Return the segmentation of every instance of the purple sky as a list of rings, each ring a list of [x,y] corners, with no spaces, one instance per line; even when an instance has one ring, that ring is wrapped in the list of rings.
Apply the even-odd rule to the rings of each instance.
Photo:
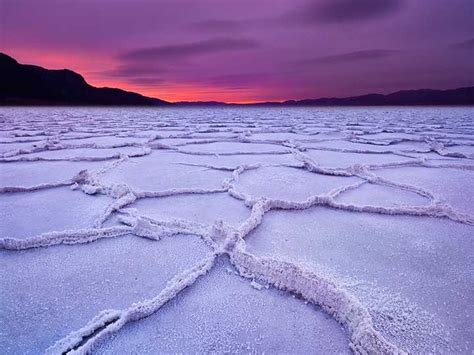
[[[0,50],[22,62],[36,64],[50,68],[69,68],[79,72],[93,85],[119,87],[168,100],[216,100],[235,102],[313,98],[324,96],[343,96],[417,88],[452,88],[474,84],[474,0],[468,0],[215,0],[176,0],[162,1],[140,0],[0,0]]]

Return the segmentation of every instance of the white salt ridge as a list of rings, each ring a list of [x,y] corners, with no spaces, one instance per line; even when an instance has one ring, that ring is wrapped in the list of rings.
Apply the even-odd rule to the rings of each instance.
[[[108,228],[79,230],[45,233],[34,237],[22,239],[8,238],[4,238],[0,240],[0,249],[15,250],[20,250],[32,248],[45,247],[60,244],[69,244],[88,243],[103,238],[110,238],[129,234],[132,230],[131,228],[121,227],[112,227]]]
[[[90,352],[99,341],[116,332],[129,322],[136,321],[149,316],[157,311],[165,304],[185,288],[191,285],[200,277],[206,274],[214,264],[215,258],[215,253],[204,259],[201,263],[190,269],[178,275],[170,281],[165,289],[158,295],[152,299],[133,304],[130,308],[121,311],[115,310],[105,310],[98,315],[86,326],[62,339],[46,350],[46,354],[84,354]]]
[[[22,192],[29,192],[39,190],[59,187],[64,186],[68,186],[74,184],[73,180],[68,180],[68,181],[53,183],[47,183],[31,186],[9,186],[1,187],[0,189],[0,193]]]

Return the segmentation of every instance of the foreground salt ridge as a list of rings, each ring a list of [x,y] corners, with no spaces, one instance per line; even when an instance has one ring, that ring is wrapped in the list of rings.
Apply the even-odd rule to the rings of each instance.
[[[219,256],[224,255],[228,257],[242,276],[252,280],[256,279],[296,294],[319,306],[346,327],[350,335],[350,344],[355,353],[395,353],[404,351],[389,342],[374,327],[370,314],[355,297],[350,295],[345,289],[311,270],[305,270],[297,265],[276,259],[260,258],[246,251],[244,238],[263,221],[266,212],[274,209],[297,210],[320,206],[359,213],[420,216],[451,219],[456,222],[472,225],[474,220],[473,216],[457,211],[429,191],[421,187],[398,183],[379,177],[375,173],[377,169],[416,166],[468,170],[472,170],[472,166],[467,164],[436,164],[434,159],[422,159],[410,154],[434,152],[440,156],[469,160],[473,159],[472,155],[461,153],[445,153],[443,143],[435,144],[432,138],[417,138],[412,141],[430,142],[430,148],[426,151],[412,149],[408,151],[390,150],[377,151],[354,149],[343,149],[326,148],[333,151],[363,154],[392,154],[410,159],[399,163],[371,164],[359,164],[344,168],[332,168],[321,166],[304,153],[309,150],[324,150],[325,148],[305,147],[304,143],[269,139],[251,139],[252,134],[236,133],[231,139],[218,137],[192,141],[174,146],[158,143],[162,136],[154,135],[143,143],[127,143],[108,145],[82,144],[70,145],[61,143],[59,137],[53,144],[45,143],[29,150],[14,150],[4,154],[0,161],[5,163],[52,159],[39,157],[28,158],[28,154],[50,150],[90,148],[105,149],[130,146],[142,148],[140,155],[119,153],[104,157],[86,157],[56,158],[69,161],[110,160],[103,168],[96,171],[84,171],[67,181],[30,186],[6,186],[0,189],[1,193],[29,192],[69,185],[87,194],[104,194],[115,199],[96,221],[95,228],[84,230],[51,232],[25,239],[1,238],[0,249],[16,250],[50,246],[62,243],[71,244],[91,242],[101,238],[116,237],[129,234],[154,240],[182,233],[200,235],[213,252],[200,263],[175,277],[162,292],[153,299],[136,304],[125,310],[108,310],[103,312],[82,329],[57,342],[49,351],[53,353],[85,353],[130,321],[136,321],[157,311],[167,302],[210,270]],[[210,164],[192,164],[209,169],[228,171],[231,175],[218,189],[176,188],[158,191],[141,191],[123,183],[107,184],[102,182],[101,176],[123,164],[127,164],[134,158],[152,154],[157,150],[171,151],[178,154],[210,156],[273,155],[286,155],[294,157],[294,164],[243,164],[235,166],[217,166]],[[154,198],[184,194],[209,194],[227,193],[251,208],[251,216],[237,228],[220,223],[213,226],[198,224],[186,220],[159,221],[140,215],[129,206],[139,199]],[[360,178],[360,182],[342,186],[324,194],[310,196],[304,201],[269,199],[250,195],[239,187],[239,177],[247,171],[261,168],[266,166],[284,166],[303,170],[309,173]],[[380,206],[337,203],[337,197],[347,191],[356,189],[365,184],[372,184],[388,186],[420,195],[430,203],[426,206],[384,207]],[[189,151],[179,147],[196,144],[203,145],[216,142],[235,142],[255,144],[272,144],[285,149],[272,151],[240,151],[219,153]],[[345,141],[371,145],[394,146],[408,140],[404,139],[382,141],[359,139],[350,135]],[[122,213],[121,222],[126,226],[102,227],[113,213]],[[193,138],[192,131],[184,134],[171,135],[172,138]],[[326,142],[330,140],[313,138],[306,141]],[[47,130],[32,136],[48,135]],[[237,133],[231,129],[216,132]],[[272,133],[271,129],[266,128],[261,132]],[[373,130],[374,135],[385,130]],[[217,133],[211,128],[208,133]],[[184,162],[175,162],[179,164],[191,164]],[[279,133],[285,130],[272,130]]]

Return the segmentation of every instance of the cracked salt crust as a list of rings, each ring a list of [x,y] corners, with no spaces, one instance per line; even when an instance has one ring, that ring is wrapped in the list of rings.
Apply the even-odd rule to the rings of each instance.
[[[0,343],[7,352],[45,350],[49,353],[84,353],[107,348],[106,344],[134,323],[169,309],[170,301],[194,295],[183,290],[195,288],[226,259],[242,279],[263,297],[268,287],[292,294],[320,310],[308,308],[307,312],[324,312],[344,328],[348,346],[354,353],[400,353],[416,351],[473,351],[467,312],[447,313],[422,298],[433,296],[448,305],[470,297],[460,285],[473,284],[472,274],[459,270],[473,268],[461,255],[453,265],[442,255],[458,243],[469,254],[473,246],[469,233],[473,226],[472,191],[474,132],[471,109],[396,109],[392,120],[389,109],[291,109],[280,116],[272,109],[241,110],[236,109],[152,110],[130,109],[19,109],[1,108],[0,166],[7,166],[11,176],[18,166],[19,184],[14,179],[0,180],[3,225],[0,243],[2,259],[14,279],[22,259],[33,260],[46,250],[69,250],[73,254],[100,250],[113,258],[111,246],[135,239],[125,248],[155,249],[179,238],[181,246],[166,255],[173,256],[188,245],[184,258],[193,262],[178,265],[169,281],[151,293],[152,274],[163,274],[170,260],[158,267],[152,259],[136,270],[148,284],[130,303],[100,303],[91,292],[86,299],[94,305],[108,306],[80,326],[61,323],[54,333],[36,332],[35,341],[23,337],[15,343],[27,315],[15,298],[41,296],[37,282],[49,280],[43,264],[23,276],[35,275],[32,289],[2,287],[9,304],[0,309],[0,321],[5,324]],[[407,263],[400,280],[382,287],[360,286],[385,273],[393,274],[392,256],[378,257],[391,251],[390,243],[425,266],[435,260],[449,270],[450,293],[439,289],[435,295],[417,289],[415,271]],[[110,284],[108,274],[122,270],[115,282],[130,282],[129,263],[134,261],[125,249],[116,266],[112,263],[91,270],[81,269],[81,258],[93,264],[98,261],[84,255],[75,261],[82,279],[76,284],[83,292],[89,271],[98,272],[100,284]],[[446,240],[422,228],[402,245],[397,242],[396,222],[412,220],[413,227],[430,220],[449,226],[455,235]],[[337,227],[308,225],[305,219],[295,226],[292,218],[278,218],[279,230],[271,230],[265,225],[283,212],[299,218],[317,210],[343,217]],[[45,179],[29,179],[22,164],[52,164],[85,164],[83,169]],[[245,349],[236,343],[246,337],[237,331],[232,341],[219,332],[222,348],[203,342],[201,349]],[[351,275],[350,259],[357,248],[367,249],[365,265],[359,265],[359,275]],[[248,339],[247,350],[268,351],[274,346],[273,340]],[[355,217],[365,233],[352,248],[354,228],[343,227]],[[58,276],[64,284],[68,266],[61,258],[52,258],[49,267],[58,266]],[[72,204],[77,210],[55,213],[52,207],[39,218],[35,210],[48,203],[60,209]],[[253,251],[254,239],[272,245],[267,256]],[[374,217],[390,225],[374,241]],[[64,295],[60,289],[56,301],[43,311],[54,316]],[[339,345],[315,344],[328,352],[340,347],[341,335],[331,330]],[[446,195],[442,188],[452,172],[457,180]],[[416,171],[431,173],[430,183],[417,179]],[[321,244],[320,238],[336,229],[340,232]],[[403,284],[403,294],[393,298],[393,288]],[[156,343],[146,349],[160,352],[160,340],[155,335]],[[351,276],[359,276],[362,281],[347,282]],[[178,200],[190,205],[180,211]],[[307,255],[319,255],[320,260],[308,260]],[[411,179],[398,178],[409,170]],[[323,249],[310,253],[318,242]],[[410,337],[399,330],[410,327]],[[433,324],[432,333],[422,323]],[[258,306],[246,311],[259,313]],[[336,257],[346,254],[342,264]],[[200,238],[202,250],[194,245]],[[331,216],[325,223],[337,223]],[[337,248],[334,258],[326,257]],[[232,286],[239,295],[241,286]],[[43,222],[56,216],[56,222]],[[168,213],[165,204],[173,204]],[[306,242],[306,250],[297,249]],[[290,249],[274,248],[280,244]],[[121,297],[119,287],[114,297]],[[80,298],[75,307],[82,307]]]

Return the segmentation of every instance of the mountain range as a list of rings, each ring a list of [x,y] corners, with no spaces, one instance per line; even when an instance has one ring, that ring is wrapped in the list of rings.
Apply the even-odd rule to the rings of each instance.
[[[20,64],[14,59],[0,52],[0,104],[5,105],[103,105],[138,106],[167,105],[169,102],[114,88],[97,88],[88,84],[82,76],[75,72],[67,69],[57,70],[50,70],[37,66]]]
[[[56,70],[50,70],[38,66],[21,64],[6,54],[0,53],[0,105],[59,105],[134,106],[229,106],[244,105],[212,101],[202,102],[182,102],[172,103],[159,99],[144,96],[140,94],[115,88],[97,88],[88,84],[81,75],[68,69]],[[389,94],[370,94],[358,96],[339,98],[324,98],[243,104],[247,106],[370,106],[395,105],[399,106],[430,105],[474,105],[474,87],[465,87],[456,89],[444,90],[425,89],[400,91]]]

